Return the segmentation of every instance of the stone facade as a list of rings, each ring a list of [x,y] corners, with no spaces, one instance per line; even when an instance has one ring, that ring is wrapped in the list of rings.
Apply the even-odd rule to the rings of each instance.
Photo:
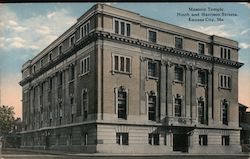
[[[22,133],[22,148],[29,148],[77,151],[81,152],[114,153],[173,153],[177,152],[200,153],[236,153],[241,152],[240,141],[240,134],[238,111],[238,70],[243,64],[238,61],[238,42],[214,35],[210,36],[205,34],[144,17],[139,14],[98,3],[90,9],[70,28],[51,44],[31,60],[27,61],[22,68],[23,80],[19,83],[23,88],[23,113],[24,129]]]

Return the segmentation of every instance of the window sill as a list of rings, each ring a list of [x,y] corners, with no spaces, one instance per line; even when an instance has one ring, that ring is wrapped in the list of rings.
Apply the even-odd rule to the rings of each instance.
[[[78,76],[81,77],[85,75],[89,74],[90,71],[83,73]]]
[[[231,88],[219,87],[217,88],[223,90],[227,90],[231,91],[232,89]]]
[[[197,83],[197,87],[205,87],[206,89],[207,85],[208,84]]]
[[[173,80],[173,83],[183,84],[185,82],[177,80]]]
[[[116,71],[112,70],[111,73],[112,71],[112,75],[117,74],[115,73],[122,74],[123,74],[131,76],[133,74],[129,72]]]
[[[74,79],[69,81],[68,82],[68,83],[72,83],[76,80]]]
[[[155,80],[159,80],[159,78],[155,76],[148,76],[147,80],[148,79]]]

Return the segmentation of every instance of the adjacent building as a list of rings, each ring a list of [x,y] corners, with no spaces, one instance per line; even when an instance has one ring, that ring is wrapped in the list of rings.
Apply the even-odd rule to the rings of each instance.
[[[240,103],[239,104],[239,122],[241,129],[242,127],[240,134],[240,138],[242,147],[242,151],[249,152],[250,152],[250,112],[248,112],[246,111],[248,107]]]
[[[76,23],[36,56],[22,65],[22,80],[20,84],[23,90],[23,115],[24,129],[22,133],[22,148],[29,148],[61,150],[97,153],[173,153],[177,152],[198,153],[241,153],[239,120],[238,107],[238,70],[243,64],[238,61],[238,45],[236,41],[213,35],[209,35],[145,17],[139,14],[107,5],[98,3],[79,18]]]

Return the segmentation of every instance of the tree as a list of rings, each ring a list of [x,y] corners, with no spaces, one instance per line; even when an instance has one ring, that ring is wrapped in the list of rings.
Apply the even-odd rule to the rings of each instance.
[[[2,105],[4,106],[0,106],[0,136],[7,135],[11,130],[12,125],[15,119],[14,116],[15,112],[14,114],[14,107],[10,106],[6,106]]]

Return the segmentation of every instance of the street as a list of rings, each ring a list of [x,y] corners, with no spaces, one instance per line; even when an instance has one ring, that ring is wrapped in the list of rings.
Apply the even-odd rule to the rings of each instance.
[[[2,155],[0,159],[201,159],[199,158],[206,159],[215,159],[213,158],[220,159],[250,159],[248,154],[243,154],[235,155],[237,154],[231,155],[204,155],[192,155],[188,154],[164,155],[157,155],[143,156],[135,155],[137,156],[125,155],[117,155],[111,154],[113,155],[99,154],[47,154],[47,153],[23,151],[17,150],[19,151],[14,150],[10,150],[6,151],[6,150],[2,152]]]

